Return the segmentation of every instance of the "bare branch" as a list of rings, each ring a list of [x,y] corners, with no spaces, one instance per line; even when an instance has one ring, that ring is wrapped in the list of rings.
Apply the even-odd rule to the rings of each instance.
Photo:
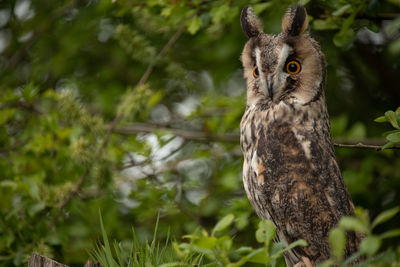
[[[129,125],[115,129],[114,132],[125,135],[135,134],[142,133],[151,133],[157,131],[163,132],[161,131],[169,132],[175,136],[179,136],[183,138],[188,140],[201,141],[208,141],[231,142],[239,142],[239,134],[227,134],[221,135],[209,134],[206,132],[197,131],[180,129],[174,128],[164,127],[156,124],[146,123],[134,123]]]
[[[188,140],[199,141],[212,141],[225,142],[232,143],[239,142],[239,135],[231,133],[219,135],[211,134],[206,132],[173,128],[162,125],[155,124],[149,123],[134,123],[118,128],[113,131],[120,134],[127,135],[142,133],[151,133],[159,131],[160,132],[164,131],[183,138]],[[381,139],[373,138],[362,140],[356,140],[349,138],[339,138],[334,140],[334,146],[340,148],[353,148],[370,149],[374,149],[378,151],[382,150],[383,145],[386,143],[386,139]],[[400,147],[393,147],[389,149],[400,149]]]
[[[377,151],[378,151],[382,150],[383,146],[372,145],[368,144],[364,144],[359,142],[360,143],[354,144],[344,144],[334,143],[334,146],[340,148],[353,148],[370,149],[374,149]],[[400,147],[390,147],[392,148],[387,148],[390,149],[400,149]]]

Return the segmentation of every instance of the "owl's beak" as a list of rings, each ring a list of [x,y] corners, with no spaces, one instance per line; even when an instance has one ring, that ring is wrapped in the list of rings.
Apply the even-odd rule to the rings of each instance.
[[[273,82],[272,75],[273,74],[269,73],[267,75],[267,84],[268,94],[271,100],[273,100]]]

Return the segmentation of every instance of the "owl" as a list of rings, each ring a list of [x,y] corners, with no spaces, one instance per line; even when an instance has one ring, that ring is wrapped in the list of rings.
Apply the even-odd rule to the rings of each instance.
[[[331,136],[329,119],[325,100],[324,89],[326,77],[326,63],[318,43],[305,33],[308,26],[307,14],[305,8],[295,4],[288,9],[282,20],[282,32],[276,35],[263,34],[261,22],[254,13],[253,9],[248,6],[243,9],[241,15],[241,27],[249,39],[245,45],[241,57],[244,70],[244,76],[247,81],[247,106],[240,125],[240,141],[244,157],[243,176],[244,188],[251,204],[260,218],[271,220],[277,228],[277,239],[287,245],[299,239],[305,239],[309,245],[305,247],[297,247],[284,255],[287,266],[314,266],[330,257],[330,249],[328,241],[329,230],[336,225],[342,216],[354,214],[354,206],[343,181],[335,155]],[[350,232],[347,237],[348,244],[345,250],[345,256],[349,256],[355,252],[362,237]]]

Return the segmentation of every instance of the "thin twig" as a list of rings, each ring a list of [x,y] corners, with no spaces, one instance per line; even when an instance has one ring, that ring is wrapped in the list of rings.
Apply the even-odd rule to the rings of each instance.
[[[220,135],[210,134],[206,132],[197,131],[180,129],[161,126],[156,124],[146,123],[133,123],[126,126],[115,129],[114,132],[119,134],[128,135],[142,133],[151,133],[157,131],[165,131],[188,140],[201,141],[209,141],[230,142],[239,142],[239,134],[226,134]]]
[[[128,135],[142,133],[152,133],[156,131],[163,131],[168,132],[176,136],[179,136],[187,140],[200,141],[204,141],[208,142],[210,141],[225,142],[232,143],[239,142],[239,135],[231,133],[218,135],[200,131],[180,129],[176,128],[166,127],[165,125],[161,125],[149,123],[131,123],[131,124],[115,129],[114,132],[124,135]],[[336,141],[333,146],[340,148],[350,148],[373,149],[380,151],[386,142],[384,139],[375,139],[377,138],[366,139],[361,142],[351,139],[340,138],[333,140]],[[389,149],[400,149],[398,146]],[[366,142],[370,144],[364,144],[363,142]]]
[[[377,151],[381,151],[383,147],[383,146],[372,145],[368,144],[364,144],[359,142],[360,143],[354,144],[346,144],[334,143],[334,146],[340,148],[353,148],[370,149],[374,149]],[[400,147],[394,146],[396,147],[392,147],[386,149],[400,149]]]

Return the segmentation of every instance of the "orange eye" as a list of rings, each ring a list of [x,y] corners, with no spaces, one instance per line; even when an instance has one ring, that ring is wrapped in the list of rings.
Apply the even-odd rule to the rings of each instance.
[[[301,68],[300,62],[296,60],[292,60],[288,62],[287,63],[285,69],[287,73],[292,74],[296,74],[300,72]]]
[[[257,66],[256,65],[255,63],[253,66],[253,76],[254,78],[258,78],[259,76],[259,71]]]

